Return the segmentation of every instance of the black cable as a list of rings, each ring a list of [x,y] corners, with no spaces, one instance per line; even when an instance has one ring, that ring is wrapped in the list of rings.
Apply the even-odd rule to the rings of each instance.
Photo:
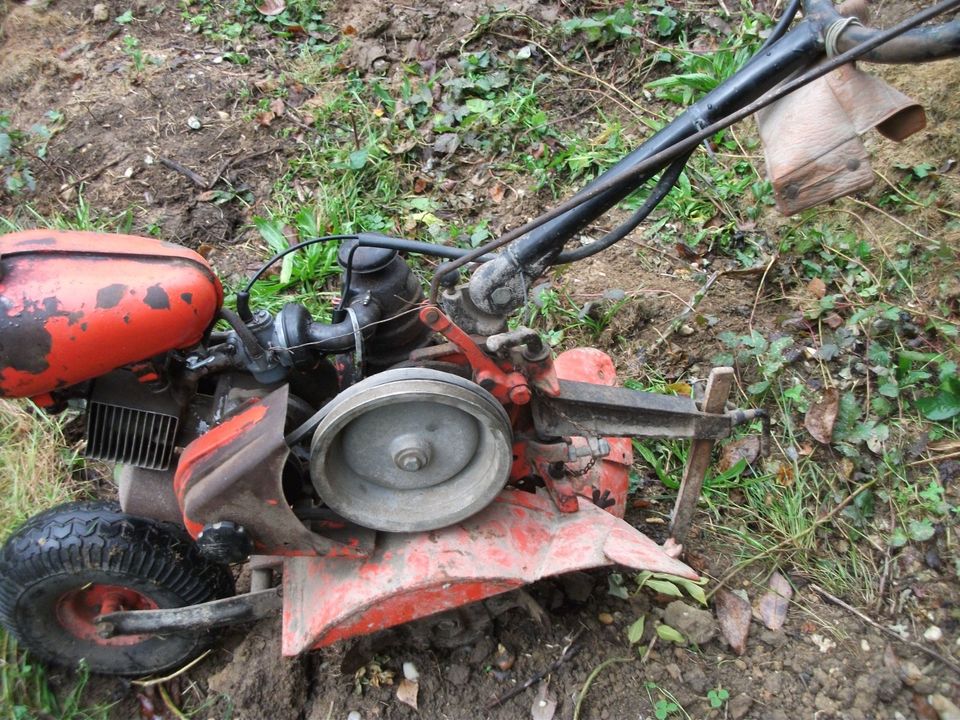
[[[253,318],[249,305],[249,297],[253,286],[268,269],[279,260],[297,250],[312,245],[336,240],[355,239],[358,235],[350,234],[348,235],[333,235],[314,238],[295,244],[276,254],[262,265],[251,277],[245,289],[237,293],[236,300],[237,312],[241,319],[246,323],[250,322]]]
[[[784,12],[774,27],[770,34],[754,57],[766,50],[774,43],[785,35],[801,6],[801,0],[791,0],[790,4],[785,8]]]
[[[625,222],[595,242],[560,253],[552,264],[557,265],[576,261],[589,257],[606,249],[623,239],[639,225],[659,204],[667,195],[676,183],[690,157],[690,153],[679,158],[664,171],[656,185],[641,207]]]

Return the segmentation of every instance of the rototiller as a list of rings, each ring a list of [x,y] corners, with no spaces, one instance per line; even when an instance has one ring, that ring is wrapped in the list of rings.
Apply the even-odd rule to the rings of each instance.
[[[553,266],[593,255],[628,235],[668,193],[698,142],[769,104],[762,129],[778,202],[790,212],[862,186],[865,161],[857,135],[873,125],[899,138],[923,125],[922,110],[848,64],[856,57],[885,62],[920,61],[959,53],[960,20],[929,29],[910,29],[960,1],[945,2],[888,31],[875,31],[837,13],[827,0],[803,0],[804,19],[787,32],[801,3],[793,0],[760,53],[745,67],[592,184],[553,211],[473,252],[366,233],[307,240],[272,258],[237,296],[237,311],[224,308],[221,284],[201,256],[177,245],[131,236],[35,230],[0,237],[0,397],[28,397],[49,412],[81,407],[86,416],[86,455],[119,464],[119,503],[78,502],[37,514],[9,538],[0,555],[0,620],[32,653],[46,660],[117,674],[145,674],[176,666],[197,654],[212,628],[283,612],[283,653],[291,655],[425,617],[438,641],[450,644],[476,620],[509,605],[494,597],[547,576],[611,564],[697,578],[691,569],[623,520],[633,438],[690,438],[694,443],[673,521],[676,536],[687,528],[713,443],[761,413],[726,408],[730,371],[714,371],[700,408],[692,399],[632,391],[618,385],[612,360],[600,350],[578,347],[555,356],[534,331],[506,324],[535,280]],[[275,316],[250,309],[249,289],[269,265],[308,243],[341,241],[342,293],[330,323],[314,320],[302,305],[288,304]],[[635,216],[598,241],[563,249],[578,232],[659,173],[660,178]],[[790,111],[799,87],[808,105],[816,93],[834,98],[829,142],[806,142],[797,123],[821,127],[822,113]],[[444,257],[426,297],[400,252]],[[251,562],[251,591],[236,596],[230,566]],[[465,283],[457,271],[475,262]]]

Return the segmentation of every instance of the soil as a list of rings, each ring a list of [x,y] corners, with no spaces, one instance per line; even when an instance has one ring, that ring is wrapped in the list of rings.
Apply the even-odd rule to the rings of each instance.
[[[623,601],[609,594],[607,572],[541,582],[529,592],[547,612],[545,625],[518,607],[500,615],[462,648],[436,649],[396,632],[290,659],[280,659],[278,626],[274,621],[228,634],[209,657],[180,680],[213,702],[197,716],[297,720],[364,718],[516,718],[536,714],[535,686],[498,705],[492,702],[559,659],[573,639],[577,652],[547,675],[547,693],[558,702],[556,717],[570,719],[587,678],[599,670],[581,706],[581,719],[653,718],[657,701],[675,701],[690,718],[843,718],[851,720],[936,719],[927,698],[939,694],[960,704],[960,678],[909,645],[891,640],[792,577],[799,589],[782,630],[767,630],[755,617],[745,654],[738,656],[717,633],[697,647],[678,647],[659,639],[642,659],[627,640],[627,627],[646,613],[645,647],[669,599],[639,595]],[[264,253],[250,247],[249,219],[269,200],[273,185],[297,150],[295,121],[282,117],[268,129],[251,118],[249,103],[283,70],[283,49],[265,33],[248,48],[249,65],[220,62],[222,50],[208,47],[202,35],[186,32],[178,7],[139,0],[106,2],[111,22],[94,21],[92,3],[56,0],[47,5],[9,4],[0,10],[0,104],[24,131],[54,109],[65,116],[35,172],[38,190],[28,199],[40,214],[74,213],[80,188],[87,205],[117,216],[131,208],[130,228],[199,249],[226,276],[242,273]],[[636,376],[642,363],[654,363],[668,379],[683,372],[704,377],[719,346],[713,330],[693,324],[690,332],[656,345],[659,336],[701,286],[706,273],[678,255],[652,252],[641,240],[629,240],[605,254],[569,268],[550,281],[579,304],[601,298],[611,289],[624,290],[626,301],[609,328],[591,342],[610,350],[623,374]],[[411,57],[440,57],[456,48],[480,15],[503,9],[549,24],[570,15],[566,6],[532,0],[424,0],[415,8],[379,0],[334,0],[325,21],[355,38],[344,64],[381,71]],[[931,130],[895,150],[879,149],[901,161],[960,157],[957,86],[960,68],[953,62],[885,71],[929,107]],[[697,310],[718,328],[742,335],[752,327],[775,331],[794,309],[788,303],[755,305],[756,276],[722,274]],[[911,586],[951,600],[927,607],[926,624],[941,626],[946,638],[935,647],[954,654],[958,631],[956,578],[915,553],[904,552],[896,559],[890,594]],[[111,20],[133,9],[142,54],[159,60],[135,74],[120,39],[127,31]],[[730,558],[695,532],[688,556],[713,576],[721,575]],[[530,193],[500,208],[483,199],[474,213],[505,213],[504,225],[533,213],[546,198]],[[135,717],[134,691],[115,680],[100,680],[97,692],[119,700],[115,718]],[[398,701],[396,691],[407,662],[419,672],[418,711]],[[0,215],[25,217],[21,198],[0,195]],[[633,510],[630,519],[658,534],[657,513]],[[246,202],[211,203],[212,190],[245,193]],[[753,230],[775,236],[778,219],[765,215]],[[722,688],[730,697],[712,708],[709,694]],[[498,644],[516,659],[498,666]],[[908,621],[894,615],[883,620],[892,625]],[[919,624],[909,628],[914,638],[924,631]],[[757,587],[744,581],[753,598]]]

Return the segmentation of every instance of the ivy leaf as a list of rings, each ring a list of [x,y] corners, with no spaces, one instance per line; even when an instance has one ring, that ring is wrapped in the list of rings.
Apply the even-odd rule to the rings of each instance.
[[[910,521],[908,529],[908,533],[911,539],[917,542],[923,542],[932,538],[935,532],[935,528],[930,520],[926,519],[920,521],[914,520]]]
[[[916,405],[923,415],[930,420],[939,421],[947,420],[959,414],[960,414],[960,395],[942,390],[936,395],[931,397],[917,398]]]

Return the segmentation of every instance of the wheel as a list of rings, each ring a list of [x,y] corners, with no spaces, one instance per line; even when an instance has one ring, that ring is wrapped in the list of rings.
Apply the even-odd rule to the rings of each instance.
[[[33,517],[9,538],[0,552],[0,621],[34,656],[51,663],[74,666],[83,658],[92,672],[116,675],[143,675],[176,667],[197,655],[207,645],[208,635],[203,633],[99,637],[95,617],[118,610],[173,608],[232,595],[234,582],[228,569],[205,560],[187,534],[174,524],[126,515],[113,502],[78,502],[60,506]]]

